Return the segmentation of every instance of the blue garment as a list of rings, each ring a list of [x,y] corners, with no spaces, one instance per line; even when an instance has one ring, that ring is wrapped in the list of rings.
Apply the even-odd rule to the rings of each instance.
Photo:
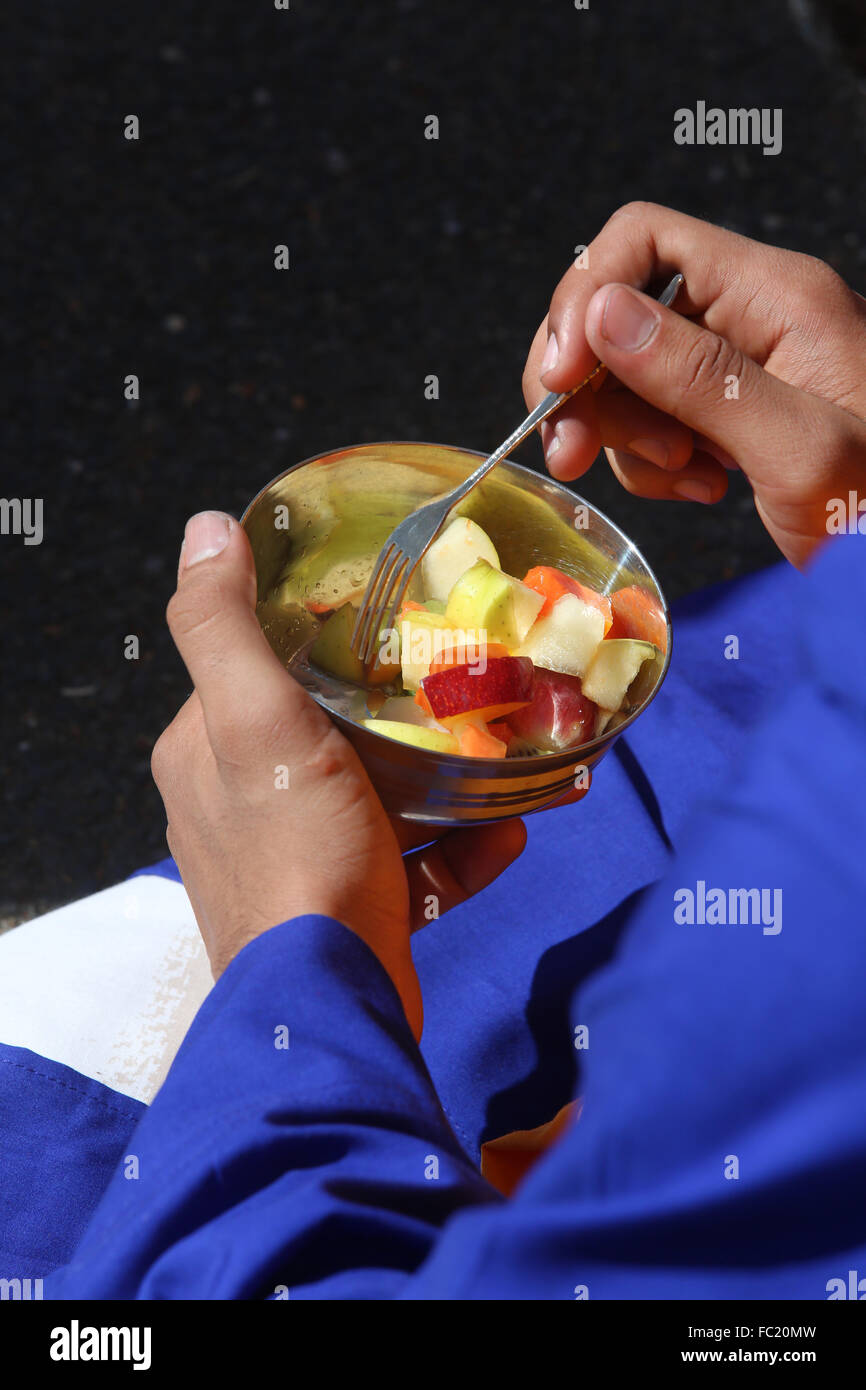
[[[690,602],[678,619],[673,671],[656,702],[599,770],[590,799],[564,811],[530,818],[528,852],[496,885],[415,938],[426,1016],[423,1057],[412,1041],[391,983],[363,942],[337,923],[310,916],[280,925],[243,949],[203,1005],[158,1096],[125,1143],[138,1159],[138,1179],[116,1172],[76,1251],[45,1286],[51,1297],[269,1297],[286,1286],[294,1297],[546,1298],[761,1297],[825,1298],[827,1281],[866,1268],[866,1206],[861,1195],[866,1143],[866,1048],[861,1003],[866,951],[863,927],[866,661],[858,636],[866,603],[866,543],[853,539],[829,544],[806,578],[783,568]],[[584,1115],[507,1203],[480,1178],[475,1161],[483,1137],[542,1122],[575,1092],[585,1096]],[[680,922],[689,893],[699,902],[712,890],[765,889],[764,920],[738,925]],[[588,1028],[589,1048],[574,1049],[576,1026]],[[731,636],[739,641],[739,661],[724,658]],[[289,1028],[289,1049],[274,1046],[279,1028]]]

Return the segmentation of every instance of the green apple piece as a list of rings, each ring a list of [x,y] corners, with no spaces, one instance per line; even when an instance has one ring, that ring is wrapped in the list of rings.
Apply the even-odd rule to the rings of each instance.
[[[377,713],[377,719],[402,723],[443,732],[450,732],[420,708],[412,696],[405,695],[388,697]]]
[[[310,661],[335,677],[362,686],[365,682],[365,666],[351,649],[350,642],[357,613],[356,607],[345,603],[324,622],[310,650],[309,657]]]
[[[449,595],[445,615],[451,625],[467,633],[472,632],[492,643],[502,643],[511,653],[522,642],[533,625],[544,602],[543,596],[516,579],[490,564],[486,559],[481,558],[458,578]]]
[[[605,639],[599,646],[582,682],[583,695],[604,709],[615,712],[620,709],[628,689],[644,662],[654,657],[658,649],[651,643],[629,638]]]
[[[430,664],[439,654],[457,640],[457,634],[450,634],[451,625],[445,616],[424,609],[407,611],[399,623],[401,668],[404,690],[415,691],[424,677],[429,674]]]
[[[444,615],[446,608],[446,602],[442,600],[426,598],[424,602],[424,607],[429,611],[438,615]]]
[[[446,601],[456,581],[481,558],[494,567],[500,568],[499,558],[495,548],[487,535],[477,523],[466,517],[458,517],[450,523],[434,542],[422,559],[421,572],[423,591],[428,598]]]
[[[601,643],[604,633],[604,616],[599,609],[589,604],[574,594],[566,593],[556,600],[549,613],[534,623],[516,654],[530,657],[536,666],[574,676],[583,678]]]
[[[377,718],[363,720],[364,726],[386,736],[417,747],[439,753],[459,753],[459,741],[452,734],[425,727],[397,721]]]

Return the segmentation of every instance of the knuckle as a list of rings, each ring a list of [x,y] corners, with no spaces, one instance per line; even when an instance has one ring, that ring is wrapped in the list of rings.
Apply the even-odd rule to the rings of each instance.
[[[825,261],[818,257],[804,253],[798,253],[797,257],[803,278],[808,284],[813,286],[828,287],[843,283],[837,272]]]
[[[181,640],[202,630],[219,617],[224,607],[219,584],[207,579],[190,585],[189,580],[171,596],[166,609],[166,620],[174,638]]]
[[[152,777],[157,787],[161,788],[167,784],[174,761],[173,741],[171,737],[171,725],[160,736],[157,740],[152,751],[150,764]]]
[[[717,334],[702,332],[693,341],[688,348],[682,363],[680,372],[681,392],[684,397],[696,394],[711,397],[723,392],[727,377],[734,376],[738,378],[742,375],[743,359],[740,351]]]
[[[639,199],[629,201],[616,209],[605,224],[605,230],[623,223],[645,223],[651,220],[656,212],[658,205],[648,201]]]

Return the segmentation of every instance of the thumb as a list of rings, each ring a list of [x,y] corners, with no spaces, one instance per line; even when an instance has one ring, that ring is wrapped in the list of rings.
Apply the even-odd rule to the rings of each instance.
[[[272,727],[277,709],[283,717],[296,718],[317,708],[288,674],[269,645],[255,614],[256,580],[254,560],[246,533],[233,516],[208,510],[192,517],[187,523],[179,564],[177,589],[168,605],[166,621],[200,699],[210,740],[215,752],[230,738],[235,746],[239,731],[263,732]]]
[[[590,345],[611,372],[637,395],[709,438],[739,462],[754,484],[773,482],[783,467],[789,480],[799,461],[804,468],[811,466],[804,445],[819,429],[822,403],[769,373],[729,341],[625,284],[612,284],[597,290],[587,306],[585,332]]]

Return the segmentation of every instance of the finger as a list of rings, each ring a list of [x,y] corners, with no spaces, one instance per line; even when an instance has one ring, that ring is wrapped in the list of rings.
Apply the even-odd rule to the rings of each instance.
[[[819,433],[821,417],[832,407],[772,376],[728,340],[662,306],[627,285],[609,285],[597,291],[588,305],[585,324],[588,341],[617,377],[642,398],[712,440],[745,465],[753,482],[769,481],[778,476],[780,453],[795,467],[805,465],[804,434]]]
[[[389,818],[396,836],[401,853],[405,855],[407,851],[430,843],[448,833],[445,828],[420,824],[403,820],[396,815]]]
[[[660,469],[653,464],[626,452],[606,449],[605,453],[615,475],[628,492],[645,498],[669,500],[686,500],[710,504],[719,501],[727,491],[728,481],[726,469],[707,453],[696,450],[687,466],[674,473]]]
[[[592,392],[585,389],[577,393],[548,420],[542,423],[540,430],[547,468],[552,476],[560,480],[573,480],[588,470],[601,449],[602,440]]]
[[[683,469],[693,454],[693,434],[689,428],[626,390],[603,390],[591,398],[595,427],[591,437],[584,428],[574,429],[571,423],[571,401],[557,413],[557,430],[561,445],[546,461],[551,475],[562,481],[571,481],[583,474],[597,455],[600,446],[640,458],[658,469],[672,472]],[[658,495],[665,495],[670,490],[662,483]],[[581,392],[576,399],[580,399],[587,393]]]
[[[725,335],[737,329],[744,352],[762,359],[778,335],[783,301],[777,291],[780,260],[790,256],[727,230],[652,203],[633,203],[617,210],[590,245],[581,266],[571,266],[556,288],[545,325],[544,366],[540,373],[545,390],[563,391],[574,385],[591,370],[597,355],[585,334],[586,308],[599,288],[614,281],[644,287],[655,277],[662,281],[680,270],[686,278],[675,303],[680,314],[702,314],[712,306],[716,321],[712,326]]]
[[[692,433],[686,426],[642,400],[610,375],[595,391],[586,387],[565,403],[540,429],[546,463],[551,475],[562,481],[573,481],[586,472],[604,445],[634,453],[662,467],[678,469],[686,463],[692,452]],[[546,318],[537,333],[528,358],[523,380],[523,391],[528,406],[533,409],[547,392],[538,375],[546,337]]]
[[[526,844],[526,829],[520,819],[510,819],[493,824],[450,831],[434,844],[403,856],[410,892],[410,923],[414,932],[488,886],[520,856]]]
[[[254,562],[246,534],[236,520],[220,512],[206,512],[189,519],[181,556],[177,591],[168,604],[167,617],[172,636],[196,689],[215,753],[230,735],[233,745],[244,734],[252,744],[265,742],[270,729],[295,722],[304,725],[320,711],[282,666],[265,637],[255,614],[256,584]]]

